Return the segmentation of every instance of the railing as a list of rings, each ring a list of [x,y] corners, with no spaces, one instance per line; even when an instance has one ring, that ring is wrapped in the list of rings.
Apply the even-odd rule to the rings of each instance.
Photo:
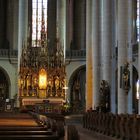
[[[86,50],[74,50],[70,51],[66,51],[66,58],[69,59],[81,58],[85,58],[86,56]],[[18,55],[18,50],[12,50],[4,49],[0,49],[0,57],[17,57]]]
[[[69,59],[82,58],[86,58],[86,50],[72,50],[70,51],[66,51],[66,58]]]
[[[76,59],[80,58],[85,59],[86,57],[86,50],[67,50],[66,53],[66,59]],[[14,58],[18,57],[18,50],[14,50],[4,49],[0,49],[0,57],[10,57]],[[138,46],[139,45],[135,44],[133,46],[133,55],[135,58],[138,54]]]
[[[2,49],[0,49],[0,57],[12,57],[17,58],[18,55],[18,51],[16,50]]]

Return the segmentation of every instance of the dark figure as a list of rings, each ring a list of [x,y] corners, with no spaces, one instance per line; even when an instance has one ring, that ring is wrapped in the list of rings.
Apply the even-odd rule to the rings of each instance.
[[[125,63],[122,76],[123,80],[122,78],[123,82],[123,89],[125,90],[129,90],[130,86],[130,74],[129,67],[129,63],[127,63],[129,62]]]
[[[109,112],[110,110],[110,93],[109,86],[107,82],[108,81],[102,80],[100,86],[100,92],[99,90],[100,94],[100,100],[99,111],[104,112]]]

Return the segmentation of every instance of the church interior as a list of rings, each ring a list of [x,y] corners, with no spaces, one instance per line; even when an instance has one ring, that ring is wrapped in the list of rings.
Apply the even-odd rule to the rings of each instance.
[[[105,140],[140,140],[140,81],[139,77],[140,73],[140,41],[140,0],[11,0],[0,0],[0,139],[6,139],[21,140],[25,139],[36,140],[73,140],[90,140],[94,138],[94,140],[104,139]]]

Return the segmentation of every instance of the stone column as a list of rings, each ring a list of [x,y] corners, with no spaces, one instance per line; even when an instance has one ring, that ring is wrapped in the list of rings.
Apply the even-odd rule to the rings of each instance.
[[[66,0],[57,0],[57,28],[58,36],[57,36],[60,41],[61,45],[63,45],[64,49],[64,53],[65,55],[66,40]]]
[[[138,58],[138,66],[139,70],[138,74],[140,75],[140,58],[139,59],[140,53],[140,43],[137,45],[139,45]],[[139,97],[138,106],[138,113],[140,116],[140,99]],[[140,76],[139,77],[139,87],[140,85]],[[139,91],[139,95],[140,97],[140,93]]]
[[[106,80],[109,84],[110,86],[111,80],[111,56],[112,40],[112,4],[111,0],[102,0],[101,7],[102,7],[101,18],[101,61],[102,75],[101,80]]]
[[[48,47],[49,51],[53,48],[54,48],[56,44],[55,40],[56,42],[56,16],[57,18],[56,13],[56,8],[57,10],[56,5],[57,5],[56,0],[48,0],[48,17],[47,24],[48,36],[47,34],[48,42]]]
[[[140,95],[140,43],[139,41],[139,45],[138,48],[139,46],[138,53],[138,66],[139,72],[138,70],[139,76],[139,97]],[[140,97],[139,99],[138,112],[140,116]],[[139,39],[140,41],[140,37],[139,35]]]
[[[28,9],[29,11],[28,6],[28,0],[22,0],[18,1],[18,2],[16,6],[18,8],[15,10],[18,10],[13,12],[16,14],[14,18],[14,20],[18,21],[15,23],[14,24],[14,28],[15,32],[14,37],[15,43],[18,43],[13,45],[16,45],[14,46],[18,48],[18,70],[19,72],[20,63],[20,59],[22,51],[23,44],[24,40],[25,42],[27,38],[28,26]],[[17,106],[19,106],[19,94],[18,94],[17,99]],[[18,90],[17,88],[17,94],[18,92]],[[18,78],[18,73],[17,76]],[[17,36],[16,34],[17,32]],[[17,86],[17,83],[16,84]]]
[[[90,21],[90,24],[92,24],[92,27],[90,27],[91,25],[89,27],[89,35],[88,37],[92,36],[92,74],[93,78],[91,79],[93,79],[92,86],[92,108],[95,109],[99,106],[99,96],[100,80],[100,52],[99,54],[100,50],[100,29],[99,31],[100,27],[100,7],[99,3],[100,4],[99,0],[92,0],[92,3],[89,3],[89,6],[92,6],[92,12],[91,10],[92,15],[91,15],[92,17],[92,21]],[[91,31],[92,29],[92,33],[90,33]],[[88,10],[88,7],[87,8]]]
[[[23,42],[26,41],[27,37],[28,27],[28,0],[21,0],[16,6],[19,8],[17,9],[19,14],[17,15],[15,15],[17,19],[17,21],[14,26],[15,26],[17,27],[13,29],[18,30],[14,32],[17,32],[17,37],[16,34],[12,36],[16,37],[14,39],[15,41],[17,38],[17,45],[14,46],[17,47],[18,47],[18,69],[19,67],[20,61],[21,51],[22,53]],[[10,28],[10,24],[9,27]],[[10,31],[10,29],[8,30]]]
[[[133,90],[133,85],[132,87],[133,83],[133,63],[132,65],[133,61],[133,49],[132,51],[133,47],[132,41],[133,35],[133,31],[132,33],[133,29],[132,31],[133,25],[133,2],[132,0],[128,0],[128,40],[127,44],[128,50],[128,60],[129,64],[130,76],[130,82],[131,88],[129,89],[128,96],[128,105],[127,103],[128,109],[127,113],[132,114],[133,108],[133,101],[132,103],[133,99],[133,93],[134,95]]]
[[[140,36],[139,34],[139,39],[138,48],[138,70],[139,80],[140,82]],[[140,98],[139,98],[138,111],[139,116],[140,114]],[[140,0],[139,2],[139,8],[140,6]],[[139,16],[140,14],[140,9],[139,11]],[[139,17],[139,22],[140,20],[140,15]],[[139,29],[139,33],[140,33],[140,27]],[[140,96],[140,92],[139,91],[139,96]],[[139,81],[139,85],[140,87],[140,83]]]
[[[117,38],[117,8],[116,4],[117,6],[117,2],[118,1],[114,0],[112,2],[112,17],[113,15],[112,22],[112,27],[113,25],[112,32],[112,51],[111,49],[112,53],[111,52],[112,56],[111,54],[112,58],[112,62],[111,60],[112,65],[111,76],[112,78],[110,91],[111,93],[110,97],[111,101],[111,111],[112,113],[116,113],[117,112],[116,107],[117,109],[116,105],[117,107],[116,103],[117,95],[116,97],[117,82],[117,71],[116,73],[117,67],[116,54]]]
[[[27,33],[27,31],[28,23],[27,25],[28,19],[28,0],[22,1],[13,0],[13,1],[8,0],[7,13],[7,38],[11,49],[18,49],[18,47],[22,46],[21,43],[22,44],[21,42],[24,40]],[[20,31],[20,35],[19,33]],[[20,41],[20,44],[19,43]]]
[[[6,50],[9,46],[6,45],[6,14],[7,14],[6,10],[6,6],[7,6],[5,1],[3,0],[1,0],[0,3],[0,48],[6,48]]]
[[[86,64],[86,110],[87,110],[92,107],[92,0],[86,0],[86,7],[87,5],[86,10],[87,10],[86,13],[86,49],[87,47],[86,52],[86,61],[87,59]]]
[[[71,45],[72,41],[73,43],[73,0],[67,0],[66,3],[66,48],[67,46],[66,50],[70,50],[72,46]]]
[[[127,61],[127,51],[128,35],[128,0],[124,1],[125,0],[118,0],[118,111],[119,115],[121,113],[127,113],[128,109],[127,104],[128,97],[127,99],[127,94],[126,94],[124,89],[122,89],[120,85],[121,85],[122,77],[121,70],[121,66],[125,66],[124,65]]]
[[[74,25],[73,28],[73,32],[74,48],[72,48],[76,50],[85,49],[85,39],[86,39],[85,35],[86,29],[85,31],[86,27],[86,21],[85,23],[86,19],[85,21],[86,17],[85,15],[86,11],[86,0],[74,0],[74,5],[73,20]]]
[[[14,2],[16,1],[12,2],[9,0],[7,2],[7,36],[6,34],[8,44],[11,48],[12,49],[13,48],[13,44],[14,30],[14,9],[15,5],[14,7],[15,3],[17,5],[17,3],[18,2]],[[18,18],[15,22],[16,24],[18,22]],[[15,8],[17,9],[18,7],[18,6]]]

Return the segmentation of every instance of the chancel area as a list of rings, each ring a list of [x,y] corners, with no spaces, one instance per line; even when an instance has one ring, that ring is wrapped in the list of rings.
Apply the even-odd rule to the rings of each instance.
[[[69,140],[73,139],[80,140],[100,139],[109,140],[125,139],[140,140],[140,115],[140,58],[139,59],[140,51],[140,0],[11,0],[0,0],[0,139],[31,139],[36,140],[40,139],[57,140]]]

